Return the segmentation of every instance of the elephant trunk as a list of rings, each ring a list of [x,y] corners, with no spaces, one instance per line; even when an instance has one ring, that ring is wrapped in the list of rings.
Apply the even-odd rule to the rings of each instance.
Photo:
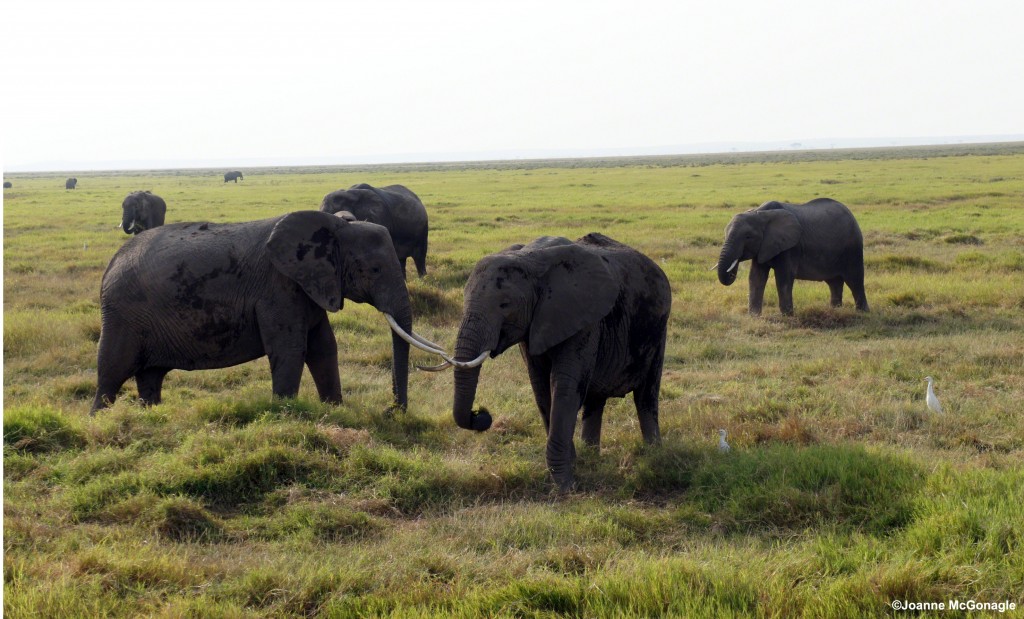
[[[408,390],[409,356],[410,347],[408,343],[392,330],[392,355],[393,359],[392,374],[393,391],[395,403],[402,408],[406,408],[408,404]],[[412,333],[412,312],[407,290],[403,286],[401,291],[385,299],[374,299],[372,305],[381,312],[391,315],[398,326],[407,333]]]
[[[485,409],[474,413],[473,408],[481,367],[477,366],[472,368],[454,368],[454,377],[453,417],[459,427],[479,431],[487,430],[491,426],[492,418]],[[455,360],[468,360],[476,358],[493,347],[488,345],[490,338],[485,321],[468,313],[460,328],[455,349]]]
[[[134,211],[130,210],[126,210],[123,214],[121,225],[122,230],[127,234],[132,234],[133,229],[135,225],[135,216]]]
[[[393,332],[392,337],[393,361],[393,391],[396,404],[403,408],[407,408],[408,404],[408,394],[407,396],[409,365],[409,344]],[[411,331],[412,325],[411,313],[404,318],[396,318],[397,323],[404,329]]]
[[[730,286],[736,280],[738,273],[738,263],[740,256],[739,250],[733,248],[733,244],[727,241],[723,246],[717,266],[719,282],[726,286]]]

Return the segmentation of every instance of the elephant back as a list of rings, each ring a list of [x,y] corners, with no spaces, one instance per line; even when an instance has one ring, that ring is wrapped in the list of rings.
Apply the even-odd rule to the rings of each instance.
[[[825,249],[834,244],[836,238],[849,239],[859,246],[863,244],[861,231],[854,215],[847,206],[833,199],[827,198],[818,198],[804,204],[796,205],[785,205],[786,209],[797,217],[803,229],[802,241],[805,246],[816,244],[818,240],[816,234],[816,230],[829,230],[829,236],[821,241]]]
[[[613,272],[621,286],[644,296],[650,296],[654,304],[648,308],[652,314],[668,316],[671,306],[671,288],[666,274],[656,262],[638,250],[599,233],[591,233],[579,239],[576,243],[599,253]],[[642,274],[642,279],[637,279],[637,274]]]

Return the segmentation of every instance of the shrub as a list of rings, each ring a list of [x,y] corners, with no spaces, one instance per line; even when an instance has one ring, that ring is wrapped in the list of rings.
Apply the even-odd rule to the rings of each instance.
[[[4,412],[3,421],[4,444],[20,451],[38,453],[80,448],[86,444],[85,436],[82,430],[60,413],[45,407],[26,406],[12,408]]]
[[[709,459],[693,473],[691,498],[700,507],[713,515],[724,528],[733,530],[795,528],[830,523],[860,527],[879,533],[907,524],[913,515],[913,499],[924,475],[907,460],[890,455],[871,453],[859,446],[818,446],[806,448],[779,445],[751,451],[734,451],[727,456]]]
[[[156,531],[163,537],[176,542],[187,541],[209,540],[219,535],[221,528],[215,519],[199,504],[193,500],[186,497],[170,497],[157,505],[157,521],[155,527]]]
[[[968,234],[954,234],[944,238],[944,241],[949,244],[981,245],[984,244],[982,240],[976,236]]]

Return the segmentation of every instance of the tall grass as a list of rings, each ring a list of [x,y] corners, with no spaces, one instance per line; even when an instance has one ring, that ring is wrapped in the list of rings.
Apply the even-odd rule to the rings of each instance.
[[[1021,604],[1024,466],[1024,248],[1024,148],[1006,146],[553,162],[250,170],[242,183],[224,185],[220,171],[78,174],[79,190],[66,192],[62,174],[19,175],[4,197],[4,613],[9,616],[694,616],[871,616],[889,613],[890,601],[1009,600]],[[406,184],[423,198],[432,220],[427,278],[409,280],[417,331],[450,348],[458,328],[465,279],[481,256],[547,234],[576,238],[595,230],[639,248],[662,266],[672,283],[673,300],[660,411],[663,445],[643,445],[631,398],[608,402],[600,451],[579,447],[576,494],[557,495],[544,468],[544,435],[521,360],[513,351],[485,363],[477,399],[494,413],[494,427],[481,435],[457,429],[450,416],[451,376],[417,373],[410,377],[410,410],[391,413],[388,328],[375,309],[354,303],[333,316],[345,403],[320,404],[308,375],[294,401],[272,399],[266,359],[227,369],[169,374],[162,405],[143,410],[130,381],[113,407],[91,418],[99,324],[98,290],[104,267],[126,237],[116,227],[124,194],[146,188],[166,198],[169,221],[245,221],[317,206],[324,193],[358,182]],[[747,316],[745,281],[724,288],[707,269],[716,259],[723,229],[733,214],[771,199],[802,201],[831,196],[851,206],[865,234],[869,314],[829,309],[825,283],[796,282],[794,317],[781,316],[770,284],[762,318]],[[931,415],[924,404],[924,375],[933,376],[947,414]],[[727,428],[733,451],[716,450],[717,428]],[[415,363],[434,361],[414,351]]]

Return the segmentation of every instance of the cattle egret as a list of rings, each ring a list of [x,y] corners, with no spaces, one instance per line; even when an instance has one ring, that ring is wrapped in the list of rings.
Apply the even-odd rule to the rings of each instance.
[[[928,384],[926,398],[926,402],[929,409],[936,413],[942,414],[943,412],[941,405],[933,390],[933,378],[929,376],[924,377]]]
[[[726,429],[719,429],[719,437],[718,448],[720,452],[725,453],[729,452],[731,449],[730,445],[726,441]]]

